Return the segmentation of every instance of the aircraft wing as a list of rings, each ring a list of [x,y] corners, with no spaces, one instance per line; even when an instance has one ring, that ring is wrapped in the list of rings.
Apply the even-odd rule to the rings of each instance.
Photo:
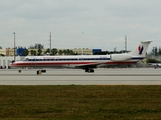
[[[97,68],[97,66],[102,64],[104,63],[91,63],[89,64],[84,64],[76,66],[74,67],[77,68],[81,69],[92,68]]]

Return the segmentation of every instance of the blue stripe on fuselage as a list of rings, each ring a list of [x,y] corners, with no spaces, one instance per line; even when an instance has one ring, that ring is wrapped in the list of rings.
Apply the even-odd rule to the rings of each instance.
[[[141,57],[133,57],[132,60],[143,60],[145,58]]]
[[[91,60],[112,60],[109,58],[62,58],[64,59],[60,58],[58,59],[28,59],[28,61],[78,61],[82,60],[86,61]],[[142,60],[145,58],[141,57],[133,57],[132,60]]]

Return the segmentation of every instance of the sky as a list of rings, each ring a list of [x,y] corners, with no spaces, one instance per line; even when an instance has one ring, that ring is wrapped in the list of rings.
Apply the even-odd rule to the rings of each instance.
[[[49,48],[50,32],[51,34],[51,48],[66,48],[64,49],[73,48],[88,48],[92,49],[99,48],[103,50],[113,51],[115,47],[117,51],[124,50],[125,48],[125,36],[127,36],[127,49],[132,50],[137,47],[140,41],[149,40],[153,41],[150,45],[148,49],[149,53],[153,47],[161,47],[161,6],[160,8],[161,2],[160,0],[97,0],[11,0],[1,0],[0,3],[0,45],[3,48],[14,48],[14,31],[15,33],[15,40],[16,46],[28,47],[34,45],[38,43],[44,45],[45,48]]]

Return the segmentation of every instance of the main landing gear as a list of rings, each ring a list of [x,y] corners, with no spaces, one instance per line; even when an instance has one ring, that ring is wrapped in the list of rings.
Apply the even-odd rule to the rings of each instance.
[[[39,75],[43,73],[46,73],[46,70],[38,70],[37,73],[37,75]]]
[[[94,73],[94,70],[92,69],[88,68],[84,70],[86,71],[84,72],[93,73]]]

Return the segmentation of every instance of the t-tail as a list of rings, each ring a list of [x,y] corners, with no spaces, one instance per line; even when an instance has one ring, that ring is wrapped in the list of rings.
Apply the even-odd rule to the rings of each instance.
[[[139,45],[130,53],[133,57],[134,56],[146,57],[147,50],[149,45],[152,41],[141,41]]]

